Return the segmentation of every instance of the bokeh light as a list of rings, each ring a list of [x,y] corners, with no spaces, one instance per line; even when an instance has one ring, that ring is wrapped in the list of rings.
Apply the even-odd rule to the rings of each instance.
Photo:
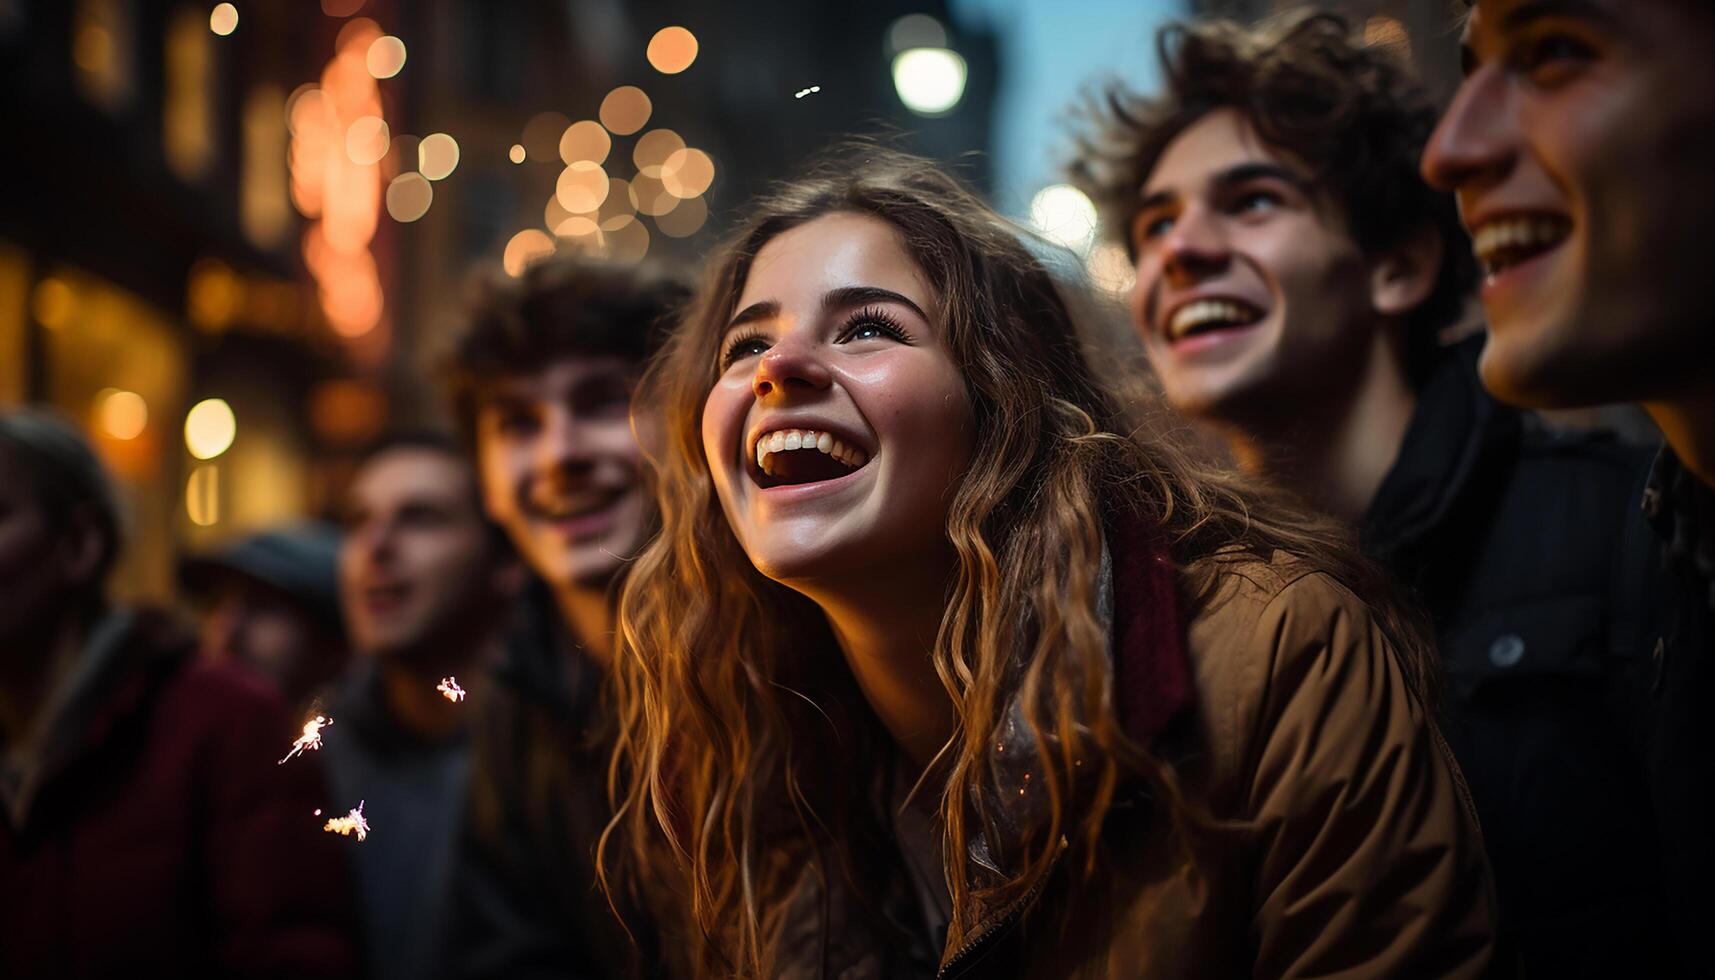
[[[346,129],[345,140],[346,153],[351,162],[361,167],[372,166],[379,163],[386,155],[390,145],[390,132],[387,124],[380,116],[366,115],[357,119]]]
[[[385,35],[374,40],[368,47],[365,58],[367,70],[375,79],[385,79],[394,77],[403,69],[407,58],[407,50],[402,40],[396,36]]]
[[[187,413],[184,430],[186,446],[193,457],[204,460],[216,458],[228,450],[234,442],[236,435],[236,420],[232,410],[225,400],[217,398],[210,398],[199,402]]]
[[[422,175],[430,180],[441,180],[450,175],[457,166],[460,156],[459,146],[453,137],[445,133],[434,133],[424,138],[419,146],[418,157],[418,168]]]
[[[660,169],[673,154],[686,148],[683,139],[675,132],[669,129],[656,129],[648,132],[639,137],[633,149],[633,161],[639,172],[655,171],[658,176]]]
[[[515,143],[508,149],[508,159],[515,164],[522,164],[526,158],[526,152],[523,144]]]
[[[1044,187],[1033,196],[1029,209],[1030,224],[1041,235],[1082,255],[1088,254],[1094,242],[1098,225],[1098,212],[1088,196],[1073,186],[1061,183]]]
[[[684,71],[695,61],[699,48],[697,39],[688,29],[678,26],[670,26],[659,31],[652,37],[647,48],[647,58],[652,67],[664,74],[676,74]]]
[[[967,65],[960,55],[946,48],[923,47],[904,51],[895,57],[892,68],[895,87],[901,101],[912,111],[920,115],[931,116],[945,114],[955,107],[962,97],[967,79]]]
[[[1115,298],[1122,298],[1130,293],[1136,283],[1136,271],[1124,248],[1112,243],[1104,243],[1092,249],[1086,268],[1092,285],[1101,291]]]
[[[677,198],[693,198],[705,193],[714,180],[715,170],[713,161],[704,151],[694,148],[682,148],[671,154],[662,165],[659,176],[666,190]]]
[[[640,173],[630,183],[630,197],[633,205],[639,213],[654,216],[662,215],[673,209],[678,204],[679,199],[667,191],[660,177],[650,174]]]
[[[603,233],[603,252],[607,257],[620,262],[636,262],[641,260],[647,255],[650,244],[650,234],[642,221],[632,221],[613,231]]]
[[[429,180],[419,173],[407,172],[399,175],[390,182],[386,192],[386,205],[389,215],[396,221],[407,223],[416,221],[428,211],[433,201],[433,187]]]
[[[606,129],[599,123],[592,120],[582,120],[569,125],[560,137],[558,148],[560,159],[568,165],[582,160],[599,164],[605,161],[611,149],[611,139]]]
[[[350,17],[360,11],[365,4],[366,0],[321,0],[321,7],[325,15],[338,18]]]
[[[555,238],[581,240],[573,243],[588,251],[599,245],[601,229],[596,221],[588,215],[572,215],[553,228]]]
[[[597,210],[606,198],[610,188],[608,175],[600,165],[587,161],[577,161],[563,170],[556,183],[556,196],[560,204],[571,214],[583,214]]]
[[[210,30],[218,36],[229,36],[234,33],[239,21],[239,14],[235,6],[230,2],[218,4],[212,9],[209,22]]]
[[[107,388],[98,393],[95,403],[95,414],[97,422],[103,432],[116,439],[128,441],[137,438],[146,428],[148,417],[147,405],[142,396],[132,391],[113,388]]]
[[[556,194],[549,197],[544,210],[544,227],[551,231],[555,229],[568,218],[572,216],[560,203]]]
[[[69,285],[57,278],[49,277],[41,280],[32,292],[32,311],[37,321],[47,328],[56,330],[65,326],[72,320],[76,305],[76,297]]]
[[[704,226],[708,216],[708,209],[705,200],[700,197],[693,197],[679,202],[671,211],[656,217],[656,225],[663,234],[677,238],[685,238],[694,234]]]
[[[514,277],[520,276],[530,263],[552,254],[555,247],[553,239],[543,231],[533,228],[520,231],[509,240],[503,252],[502,264],[506,273]]]
[[[218,523],[220,519],[220,497],[219,466],[214,464],[196,466],[187,480],[185,495],[186,515],[193,524],[206,527]]]
[[[598,116],[602,124],[615,135],[629,135],[638,131],[647,123],[653,107],[647,95],[640,89],[634,86],[621,86],[611,91],[603,100],[599,109]]]

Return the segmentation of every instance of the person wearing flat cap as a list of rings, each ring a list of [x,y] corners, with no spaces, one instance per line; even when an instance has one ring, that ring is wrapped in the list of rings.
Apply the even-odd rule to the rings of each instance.
[[[185,559],[178,572],[186,592],[207,602],[199,644],[205,657],[244,666],[270,683],[290,705],[304,710],[343,669],[349,658],[337,588],[338,527],[322,522],[307,521],[273,528],[238,539],[217,552]]]

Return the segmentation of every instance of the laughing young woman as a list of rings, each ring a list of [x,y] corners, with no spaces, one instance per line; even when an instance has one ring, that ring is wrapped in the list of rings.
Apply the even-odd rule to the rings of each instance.
[[[714,264],[700,303],[645,382],[643,401],[662,411],[665,433],[656,467],[665,528],[639,559],[622,597],[618,682],[625,729],[615,765],[620,829],[647,879],[680,881],[696,972],[718,976],[1459,977],[1479,975],[1488,957],[1491,886],[1466,795],[1423,704],[1423,651],[1363,564],[1332,531],[1197,466],[1175,446],[1138,428],[1094,377],[1057,287],[1001,218],[926,162],[862,147],[766,201]]]

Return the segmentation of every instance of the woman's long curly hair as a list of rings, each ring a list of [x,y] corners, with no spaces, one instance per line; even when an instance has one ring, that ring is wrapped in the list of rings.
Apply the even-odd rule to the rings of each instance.
[[[700,973],[769,975],[788,906],[808,883],[825,905],[834,891],[853,901],[886,946],[890,918],[880,906],[898,863],[885,811],[894,747],[854,681],[821,611],[806,598],[758,573],[729,527],[713,486],[699,428],[704,402],[717,379],[720,342],[759,250],[784,231],[825,215],[850,212],[887,222],[939,294],[932,314],[962,374],[975,416],[972,462],[950,501],[946,532],[957,559],[932,657],[958,722],[933,771],[947,855],[964,855],[972,839],[999,826],[990,749],[1012,703],[1018,703],[1035,740],[1046,818],[1007,862],[1016,870],[1002,884],[972,880],[962,859],[947,862],[954,932],[971,925],[976,908],[1031,893],[1047,876],[1063,836],[1088,873],[1094,870],[1100,832],[1117,790],[1130,776],[1146,779],[1170,811],[1180,808],[1168,770],[1125,736],[1115,716],[1109,641],[1097,607],[1105,521],[1140,520],[1156,527],[1182,573],[1181,602],[1195,603],[1212,585],[1211,559],[1299,560],[1329,572],[1368,599],[1386,588],[1338,530],[1197,461],[1157,424],[1155,402],[1115,398],[1094,373],[1067,301],[1022,234],[934,164],[870,145],[849,146],[749,208],[749,219],[714,257],[694,306],[645,378],[637,401],[662,417],[652,462],[663,530],[637,559],[621,596],[615,678],[621,730],[611,780],[617,813],[601,848],[625,851],[648,880],[671,879],[702,947],[694,953]],[[1424,680],[1418,636],[1385,600],[1379,608],[1419,686]]]

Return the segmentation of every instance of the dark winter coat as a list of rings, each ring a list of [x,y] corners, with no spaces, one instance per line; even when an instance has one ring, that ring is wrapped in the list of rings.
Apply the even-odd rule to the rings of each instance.
[[[1715,914],[1715,766],[1709,751],[1715,744],[1715,490],[1684,469],[1670,449],[1663,449],[1655,467],[1642,508],[1659,536],[1646,550],[1657,578],[1651,591],[1657,613],[1639,644],[1638,669],[1632,703],[1633,730],[1644,759],[1643,767],[1660,839],[1669,918],[1686,976],[1708,975],[1708,933]]]
[[[347,977],[357,973],[352,896],[341,849],[356,842],[323,834],[316,808],[330,809],[314,756],[277,764],[297,735],[278,698],[236,668],[197,660],[188,636],[159,614],[114,612],[95,625],[81,664],[87,670],[56,737],[49,740],[38,789],[0,819],[0,976],[24,978],[195,977]]]
[[[474,710],[470,802],[458,900],[459,974],[473,978],[627,978],[650,974],[642,949],[651,948],[647,923],[628,911],[623,927],[598,886],[593,852],[610,816],[605,787],[612,740],[604,718],[604,675],[568,638],[545,591],[538,586],[529,592],[503,659]]]
[[[1468,344],[1449,352],[1427,380],[1400,453],[1362,523],[1363,544],[1421,599],[1435,619],[1444,666],[1443,725],[1475,798],[1500,897],[1497,967],[1505,977],[1674,976],[1657,834],[1641,756],[1631,735],[1631,676],[1647,650],[1639,636],[1652,618],[1648,566],[1652,546],[1635,506],[1648,466],[1648,452],[1601,437],[1555,433],[1490,398],[1477,382],[1474,346]]]

